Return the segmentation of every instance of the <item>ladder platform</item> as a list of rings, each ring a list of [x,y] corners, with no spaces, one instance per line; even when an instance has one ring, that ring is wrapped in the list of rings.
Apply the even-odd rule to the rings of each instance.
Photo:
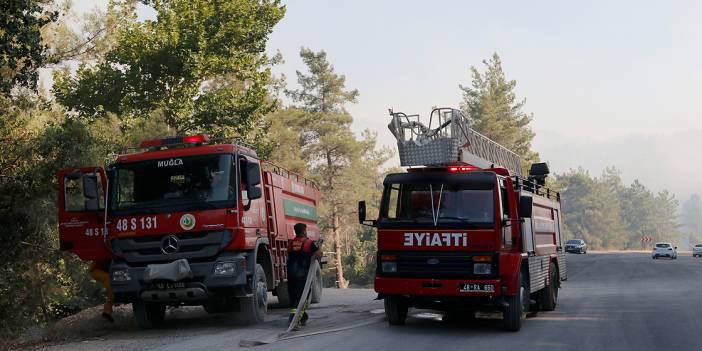
[[[427,125],[422,122],[419,115],[407,115],[401,112],[390,112],[392,119],[388,127],[397,140],[401,166],[405,167],[422,166],[444,166],[465,163],[481,168],[489,168],[500,167],[508,169],[513,175],[522,176],[521,161],[519,155],[472,129],[469,121],[460,110],[452,108],[434,108],[431,113]]]

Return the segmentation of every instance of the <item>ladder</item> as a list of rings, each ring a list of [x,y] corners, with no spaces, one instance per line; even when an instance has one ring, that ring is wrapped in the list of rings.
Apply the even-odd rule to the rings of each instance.
[[[522,176],[521,161],[519,155],[472,129],[468,120],[460,110],[452,108],[436,108],[431,111],[428,124],[422,123],[418,114],[410,115],[390,110],[392,119],[388,127],[397,140],[401,166],[409,167],[418,166],[427,166],[431,167],[453,165],[460,163],[465,163],[481,168],[487,168],[500,167],[508,169],[513,175]]]
[[[273,254],[273,263],[276,276],[282,281],[287,278],[287,272],[285,268],[287,253],[287,241],[285,237],[282,241],[279,237],[279,229],[276,222],[275,211],[275,207],[272,201],[273,197],[272,174],[267,172],[265,172],[266,180],[263,187],[265,194],[264,198],[265,202],[267,220],[266,221],[269,233],[269,240]],[[273,283],[277,285],[277,281]]]

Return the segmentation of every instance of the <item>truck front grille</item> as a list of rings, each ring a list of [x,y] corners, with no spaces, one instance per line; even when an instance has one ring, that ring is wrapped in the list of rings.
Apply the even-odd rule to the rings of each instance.
[[[381,276],[392,277],[433,278],[487,278],[496,276],[498,272],[497,267],[496,258],[491,253],[485,254],[473,254],[445,252],[383,252],[382,255],[395,255],[397,264],[397,272],[393,273],[386,273],[381,271],[380,262],[380,258],[378,261],[377,274]],[[491,274],[475,275],[473,268],[473,257],[478,255],[483,256],[487,255],[493,256]]]
[[[185,233],[135,237],[114,239],[112,242],[113,250],[124,258],[124,260],[133,265],[143,265],[151,263],[169,262],[186,257],[190,261],[195,261],[216,256],[231,240],[232,236],[230,231],[218,231],[211,232]],[[177,249],[167,253],[163,251],[164,239],[170,236],[176,237],[177,245]]]

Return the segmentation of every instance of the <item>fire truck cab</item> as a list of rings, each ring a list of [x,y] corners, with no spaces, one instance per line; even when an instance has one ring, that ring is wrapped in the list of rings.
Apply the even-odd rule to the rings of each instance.
[[[359,202],[359,222],[377,227],[378,245],[375,291],[384,299],[386,315],[390,324],[404,324],[409,307],[433,309],[473,316],[476,310],[502,311],[505,330],[519,331],[524,313],[532,309],[553,310],[556,306],[560,282],[567,278],[560,223],[560,195],[544,186],[549,167],[544,163],[532,165],[529,177],[522,178],[519,157],[469,128],[459,110],[434,109],[428,127],[401,113],[392,113],[391,129],[398,139],[401,164],[409,167],[407,173],[390,174],[385,177],[379,216],[373,220],[366,220],[365,202]]]
[[[65,169],[58,172],[60,248],[77,254],[83,260],[109,262],[112,289],[116,303],[131,303],[137,324],[146,329],[163,323],[166,306],[203,305],[208,312],[235,312],[243,323],[256,323],[263,321],[267,308],[267,292],[272,291],[284,306],[288,301],[286,278],[287,243],[295,236],[293,226],[297,223],[306,223],[311,240],[319,240],[320,234],[317,224],[318,188],[313,182],[259,159],[252,148],[233,142],[213,143],[206,134],[143,141],[137,151],[120,155],[106,167],[86,167]],[[321,279],[316,279],[312,299],[318,301],[321,295]]]

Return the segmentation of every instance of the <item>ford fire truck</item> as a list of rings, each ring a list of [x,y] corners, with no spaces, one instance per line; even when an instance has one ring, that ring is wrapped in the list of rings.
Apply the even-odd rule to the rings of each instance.
[[[458,109],[438,108],[431,112],[428,125],[422,122],[419,116],[390,111],[392,118],[389,128],[397,140],[401,165],[408,168],[406,173],[388,174],[385,179],[378,219],[366,220],[366,206],[364,200],[359,202],[359,222],[378,228],[377,265],[374,288],[384,302],[387,319],[391,325],[404,324],[410,307],[439,310],[474,318],[476,311],[502,312],[504,328],[511,331],[519,331],[525,312],[538,309],[548,311],[555,309],[561,281],[567,278],[566,266],[561,227],[560,195],[545,186],[545,179],[549,172],[547,163],[532,164],[527,177],[523,177],[519,156],[470,128],[469,122]]]
[[[208,312],[233,312],[243,323],[257,323],[263,321],[267,308],[267,292],[272,291],[283,305],[289,304],[286,281],[287,244],[294,236],[293,226],[297,223],[306,223],[311,240],[318,240],[317,212],[320,196],[317,186],[309,180],[258,158],[255,150],[240,143],[211,141],[207,135],[193,135],[143,141],[135,152],[119,155],[110,165],[63,169],[58,172],[60,249],[72,252],[84,260],[111,261],[109,274],[116,303],[131,303],[136,323],[143,328],[155,327],[163,322],[166,306],[203,305]],[[321,272],[317,271],[312,293],[313,302],[319,301],[322,289]]]

